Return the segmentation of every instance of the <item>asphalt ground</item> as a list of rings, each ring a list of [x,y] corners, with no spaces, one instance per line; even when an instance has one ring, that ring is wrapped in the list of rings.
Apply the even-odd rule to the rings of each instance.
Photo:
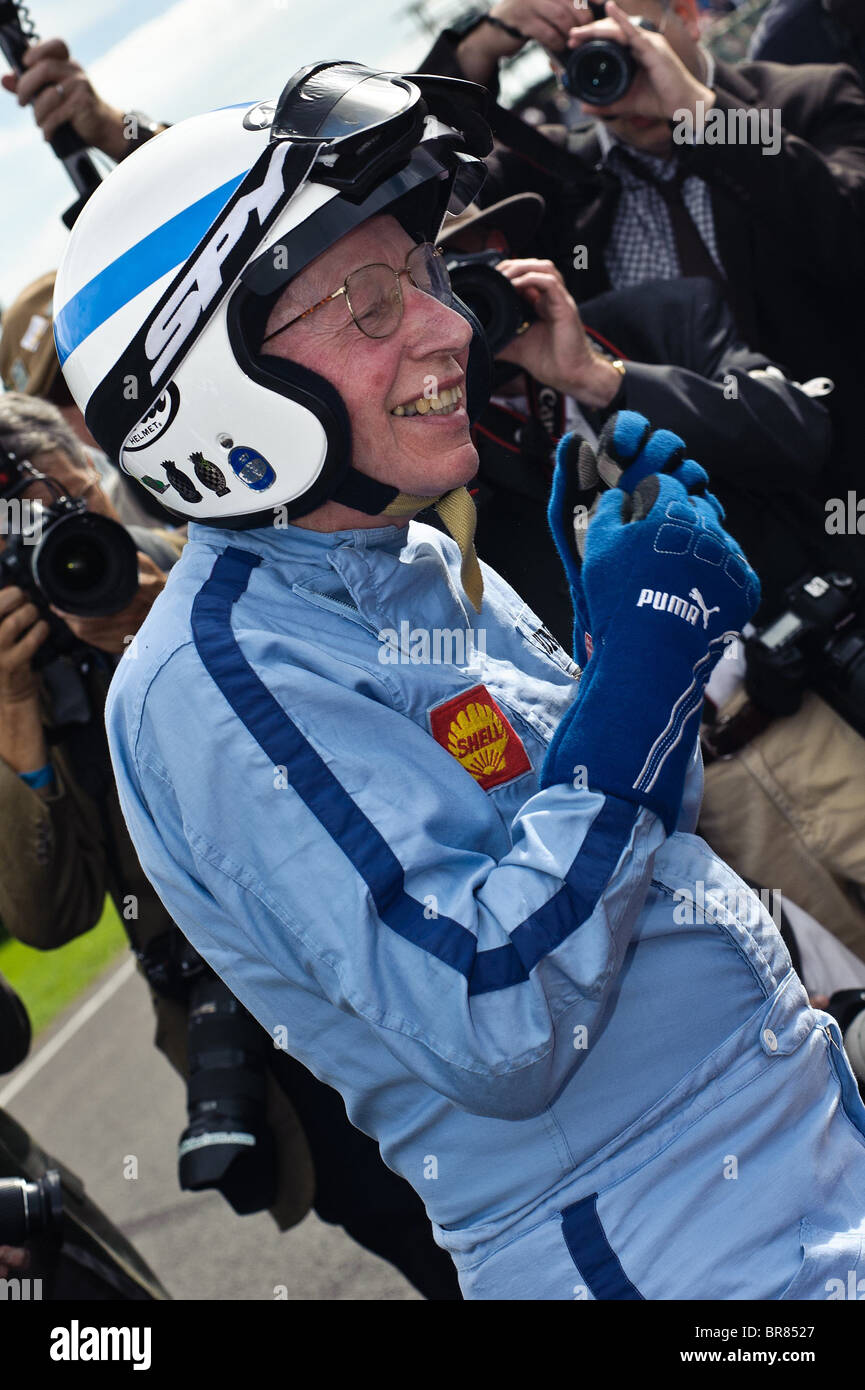
[[[185,1086],[153,1045],[153,1015],[146,987],[125,956],[41,1036],[29,1059],[16,1071],[0,1078],[0,1104],[30,1132],[32,1138],[81,1177],[89,1194],[137,1248],[175,1300],[416,1300],[421,1297],[395,1268],[360,1247],[340,1229],[323,1223],[312,1213],[290,1231],[281,1234],[267,1212],[239,1218],[218,1193],[190,1194],[179,1189],[176,1167],[177,1140],[186,1123]],[[123,1176],[137,1167],[136,1178]]]

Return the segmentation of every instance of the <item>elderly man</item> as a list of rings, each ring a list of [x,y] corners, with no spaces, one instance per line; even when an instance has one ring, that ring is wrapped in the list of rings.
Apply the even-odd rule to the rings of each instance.
[[[198,518],[182,560],[111,690],[107,720],[122,804],[144,865],[182,929],[275,1039],[343,1093],[350,1115],[418,1191],[471,1299],[827,1298],[827,1281],[858,1267],[865,1219],[865,1116],[832,1023],[811,1008],[769,917],[691,831],[701,787],[694,737],[704,683],[725,639],[757,604],[756,581],[679,439],[625,414],[604,435],[600,464],[626,470],[597,507],[582,567],[562,506],[558,535],[592,656],[578,686],[566,654],[536,640],[519,597],[473,557],[465,484],[477,467],[468,418],[479,406],[476,338],[431,246],[448,200],[472,197],[484,133],[470,90],[324,63],[295,75],[278,101],[182,122],[119,167],[81,215],[58,277],[57,339],[67,378],[97,438],[177,514]],[[434,499],[454,538],[403,520]]]

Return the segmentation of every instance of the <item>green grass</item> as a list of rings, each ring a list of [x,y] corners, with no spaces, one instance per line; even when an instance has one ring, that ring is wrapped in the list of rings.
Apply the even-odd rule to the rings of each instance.
[[[26,1005],[35,1036],[78,996],[128,945],[126,935],[111,901],[107,899],[102,916],[96,927],[62,947],[49,951],[38,951],[13,939],[0,941],[0,971],[14,987]]]

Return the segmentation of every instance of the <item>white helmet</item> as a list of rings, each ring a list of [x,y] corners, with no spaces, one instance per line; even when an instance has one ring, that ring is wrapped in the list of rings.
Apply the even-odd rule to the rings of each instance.
[[[481,88],[454,79],[381,73],[347,61],[305,67],[290,79],[278,101],[229,107],[183,121],[152,140],[123,162],[93,194],[75,224],[55,282],[55,339],[65,378],[95,440],[174,515],[216,525],[240,527],[265,524],[279,507],[284,519],[302,515],[332,497],[376,515],[397,493],[352,469],[348,412],[333,384],[301,365],[257,351],[269,310],[286,283],[324,250],[372,215],[388,211],[419,241],[435,240],[448,204],[456,212],[473,199],[486,173],[481,158],[490,148]],[[467,388],[469,415],[476,416],[483,403],[488,354],[475,320]]]

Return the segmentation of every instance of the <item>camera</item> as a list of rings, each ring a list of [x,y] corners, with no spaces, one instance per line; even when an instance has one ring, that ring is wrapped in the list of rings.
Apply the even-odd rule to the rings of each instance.
[[[0,586],[17,585],[42,609],[49,610],[53,606],[80,617],[108,616],[128,606],[138,589],[138,565],[136,547],[130,535],[120,523],[88,510],[83,499],[67,497],[57,481],[18,461],[15,455],[0,445],[0,504],[5,510],[3,530],[8,538],[0,557]],[[36,665],[44,665],[51,657],[79,645],[67,625],[48,612],[52,635],[39,651]],[[36,482],[43,483],[54,495],[50,503],[20,498],[20,494]]]
[[[41,1236],[59,1241],[62,1231],[63,1206],[60,1173],[51,1169],[42,1178],[31,1182],[21,1178],[0,1178],[0,1244],[18,1246],[31,1239]]]
[[[637,72],[637,64],[629,48],[613,40],[595,39],[575,49],[566,50],[557,56],[564,67],[563,85],[574,98],[586,104],[604,106],[619,101],[628,90]],[[657,26],[642,17],[633,17],[632,23],[657,32]]]
[[[176,928],[153,939],[139,956],[151,987],[166,997],[189,1004],[187,1110],[189,1123],[179,1139],[178,1158],[179,1185],[185,1191],[219,1190],[238,1214],[251,1214],[274,1204],[277,1184],[276,1149],[266,1116],[267,1061],[273,1042]]]
[[[471,253],[445,252],[445,262],[454,292],[477,317],[483,329],[492,355],[498,354],[514,337],[526,331],[535,317],[530,307],[509,282],[495,267],[506,258],[503,252],[493,250]]]
[[[746,691],[755,704],[779,717],[797,712],[806,689],[813,689],[865,738],[865,632],[860,611],[858,588],[852,577],[840,571],[804,578],[785,590],[789,607],[768,626],[746,640]]]
[[[614,40],[592,40],[575,50],[570,50],[559,56],[565,67],[563,83],[567,91],[579,101],[592,105],[609,105],[621,99],[630,87],[636,72],[636,64],[629,50]]]

